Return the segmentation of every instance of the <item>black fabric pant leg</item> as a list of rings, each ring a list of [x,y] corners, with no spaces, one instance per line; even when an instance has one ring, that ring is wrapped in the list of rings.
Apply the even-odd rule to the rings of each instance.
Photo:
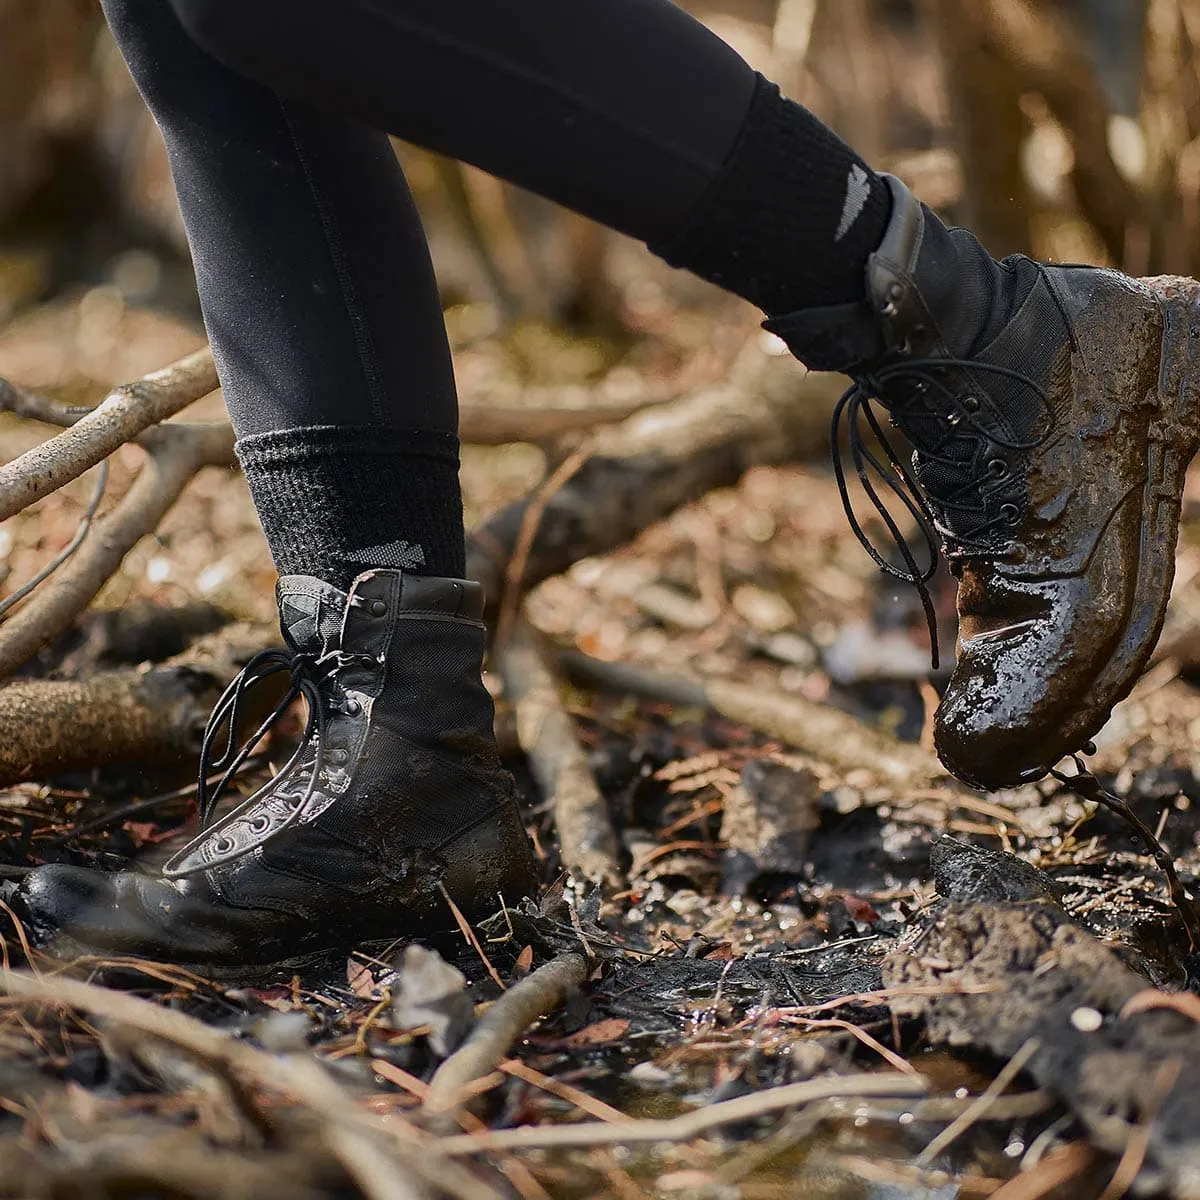
[[[830,131],[756,75],[731,49],[667,0],[238,0],[105,0],[109,23],[166,137],[194,257],[201,298],[250,485],[280,571],[307,570],[344,583],[359,565],[416,566],[447,575],[461,571],[453,383],[428,256],[409,195],[381,128],[479,165],[655,245],[663,255],[773,311],[862,296],[862,265],[887,215],[880,183]]]
[[[862,298],[864,261],[881,237],[891,204],[881,180],[827,127],[756,74],[730,47],[669,0],[236,0],[170,0],[188,31],[215,56],[280,91],[465,161],[644,241],[665,258],[740,294],[771,313]]]
[[[328,422],[404,426],[455,434],[457,419],[454,383],[438,294],[421,223],[386,134],[281,95],[220,63],[188,37],[166,0],[102,0],[106,15],[126,61],[164,136],[192,251],[199,294],[235,427],[240,435],[299,424]]]
[[[369,566],[399,566],[459,576],[464,570],[461,502],[457,476],[457,405],[450,357],[433,271],[419,218],[386,134],[281,96],[216,61],[189,38],[166,0],[104,0],[107,19],[138,85],[163,133],[190,243],[202,308],[252,494],[280,573],[312,573],[342,585]]]

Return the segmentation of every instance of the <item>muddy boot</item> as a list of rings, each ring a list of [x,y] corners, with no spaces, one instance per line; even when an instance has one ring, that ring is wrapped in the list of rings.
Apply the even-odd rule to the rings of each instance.
[[[887,179],[894,206],[884,239],[867,264],[868,303],[794,313],[768,323],[810,367],[846,371],[855,381],[837,410],[848,425],[852,461],[883,516],[880,484],[924,519],[932,557],[940,545],[959,581],[959,657],[936,717],[936,746],[946,766],[967,782],[990,789],[1039,778],[1063,756],[1083,748],[1143,670],[1160,630],[1169,593],[1185,469],[1197,449],[1200,316],[1192,281],[1160,279],[1146,285],[1102,268],[1041,265],[1019,255],[996,264],[966,230],[948,230],[895,179]],[[874,426],[871,401],[880,403],[915,448],[912,471],[864,442],[860,422]],[[905,546],[892,517],[883,518],[900,545],[900,568],[873,549],[851,512],[855,531],[885,570],[921,586],[932,625],[932,610],[924,586],[933,565]]]
[[[207,977],[250,982],[361,946],[455,927],[446,894],[471,921],[534,893],[536,880],[510,777],[499,762],[493,731],[493,705],[479,678],[485,640],[479,584],[379,570],[360,574],[348,595],[316,578],[286,575],[277,585],[281,624],[289,648],[257,655],[226,693],[211,719],[201,763],[203,832],[154,874],[132,870],[111,874],[63,865],[41,866],[23,881],[14,905],[38,944],[61,956],[116,955],[177,963]],[[302,693],[309,707],[308,730],[294,757],[270,783],[218,820],[211,817],[221,789],[205,792],[202,781],[211,769],[235,771],[247,750],[234,753],[229,731],[248,686],[283,669],[291,672],[289,700]],[[210,762],[217,735],[225,746],[221,761]]]

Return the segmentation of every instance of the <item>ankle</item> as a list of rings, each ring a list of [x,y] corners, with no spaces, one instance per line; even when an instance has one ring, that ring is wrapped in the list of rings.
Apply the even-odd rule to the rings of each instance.
[[[437,576],[460,577],[466,572],[461,495],[458,478],[458,441],[454,435],[427,430],[405,430],[368,426],[305,426],[244,436],[235,447],[279,574],[316,576],[345,592],[357,575],[370,568],[393,568]]]
[[[878,243],[888,219],[890,202],[886,185],[842,140],[803,107],[783,97],[776,85],[760,76],[743,128],[725,166],[709,188],[686,226],[669,244],[650,247],[664,259],[749,300],[769,314],[862,300],[864,292],[863,268],[867,257]]]

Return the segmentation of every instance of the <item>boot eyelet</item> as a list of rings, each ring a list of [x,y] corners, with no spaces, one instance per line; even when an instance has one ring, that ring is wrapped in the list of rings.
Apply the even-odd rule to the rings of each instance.
[[[1016,524],[1019,518],[1019,510],[1016,504],[1010,503],[1004,503],[999,510],[999,516],[1009,524]]]
[[[348,761],[349,755],[347,751],[343,749],[334,749],[329,752],[328,759],[331,764],[338,766],[342,766]]]
[[[260,814],[251,819],[250,823],[250,828],[253,833],[258,834],[264,833],[270,828],[271,822],[270,817],[264,814]]]
[[[974,412],[978,411],[980,404],[978,398],[972,395],[968,395],[961,400],[962,406],[967,412]]]
[[[1007,462],[1000,458],[994,458],[988,461],[987,468],[989,473],[996,479],[1002,479],[1008,474],[1009,466]]]
[[[345,714],[352,717],[360,714],[362,710],[362,706],[359,701],[353,698],[348,698],[344,705],[344,710]]]
[[[222,836],[215,841],[213,845],[214,852],[219,855],[223,855],[233,850],[236,845],[234,839],[227,836]]]
[[[368,610],[372,616],[379,617],[386,615],[387,611],[387,605],[383,600],[375,599],[368,605]]]

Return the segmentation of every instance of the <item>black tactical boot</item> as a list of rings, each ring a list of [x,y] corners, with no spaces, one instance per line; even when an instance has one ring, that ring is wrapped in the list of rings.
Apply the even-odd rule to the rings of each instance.
[[[1106,269],[1045,265],[1017,255],[996,264],[966,230],[948,230],[897,181],[888,178],[893,207],[886,234],[867,264],[867,303],[794,313],[766,323],[810,367],[845,371],[856,381],[839,406],[837,419],[847,420],[854,464],[894,538],[904,541],[870,480],[872,475],[924,519],[932,553],[939,543],[959,581],[959,657],[936,717],[936,745],[945,764],[965,781],[991,789],[1040,777],[1064,755],[1084,747],[1139,676],[1158,637],[1170,591],[1184,474],[1200,435],[1196,355],[1200,340],[1200,313],[1195,282],[1167,278],[1138,282]],[[882,458],[862,442],[859,417],[879,431],[869,403],[878,400],[915,448],[912,476],[889,449]],[[925,583],[933,569],[904,546],[899,570],[871,549],[883,569],[921,586],[932,623]]]
[[[209,763],[214,736],[234,725],[245,688],[277,671],[290,670],[292,687],[276,714],[299,693],[309,706],[308,730],[294,757],[269,784],[217,820],[210,819],[218,794],[200,794],[206,828],[157,872],[123,871],[112,874],[63,865],[39,867],[23,881],[14,905],[37,944],[61,956],[129,956],[181,964],[204,976],[249,983],[359,945],[455,927],[443,890],[471,920],[535,892],[532,860],[515,801],[513,782],[499,762],[493,731],[493,705],[480,677],[484,643],[482,591],[479,584],[378,570],[360,574],[347,594],[313,577],[287,575],[277,585],[281,624],[289,649],[264,652],[249,664],[215,709],[202,753],[201,782],[210,768],[235,770],[250,748],[234,754],[231,738],[219,762]]]

